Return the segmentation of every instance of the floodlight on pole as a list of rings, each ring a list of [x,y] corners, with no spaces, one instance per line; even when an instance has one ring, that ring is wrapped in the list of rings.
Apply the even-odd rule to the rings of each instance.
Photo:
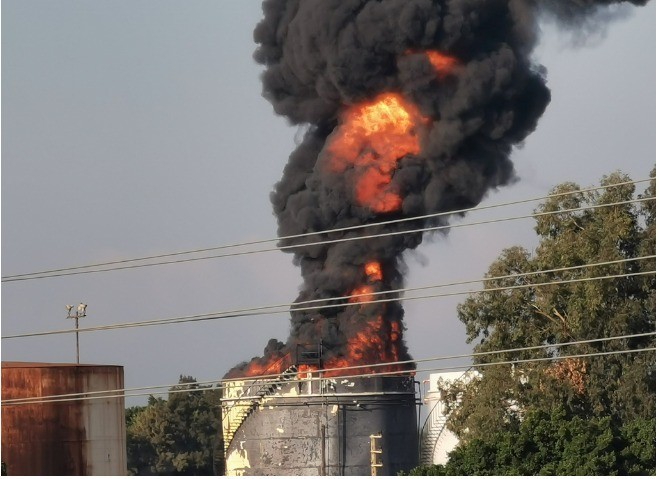
[[[77,308],[75,312],[73,312],[74,306],[72,305],[66,305],[67,315],[67,319],[75,319],[76,347],[76,363],[79,364],[80,362],[79,347],[79,319],[86,316],[86,312],[87,304],[80,303]]]

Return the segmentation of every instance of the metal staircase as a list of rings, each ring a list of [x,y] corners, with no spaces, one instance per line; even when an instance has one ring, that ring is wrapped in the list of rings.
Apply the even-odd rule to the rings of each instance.
[[[446,427],[447,418],[443,413],[443,405],[441,401],[437,401],[432,409],[422,429],[421,435],[420,456],[420,465],[432,465],[435,451],[440,442],[440,438]]]
[[[420,436],[419,461],[421,465],[433,465],[435,453],[446,438],[449,432],[447,428],[447,422],[448,416],[444,414],[444,402],[440,399],[435,404],[431,410],[422,428]],[[462,382],[472,374],[472,368],[468,368],[457,380]]]
[[[223,406],[222,423],[224,439],[224,448],[225,454],[228,449],[236,433],[245,421],[260,405],[264,397],[274,394],[280,387],[283,382],[289,381],[297,375],[298,368],[297,365],[292,365],[275,378],[264,380],[255,380],[251,384],[244,386],[241,394],[233,401]]]

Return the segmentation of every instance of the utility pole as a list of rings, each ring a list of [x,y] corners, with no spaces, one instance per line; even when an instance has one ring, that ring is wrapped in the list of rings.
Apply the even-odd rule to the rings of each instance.
[[[72,305],[66,305],[68,319],[75,319],[76,349],[76,363],[79,364],[80,362],[79,347],[79,319],[86,316],[86,310],[87,304],[80,303],[78,306],[76,312],[72,313],[74,306]]]

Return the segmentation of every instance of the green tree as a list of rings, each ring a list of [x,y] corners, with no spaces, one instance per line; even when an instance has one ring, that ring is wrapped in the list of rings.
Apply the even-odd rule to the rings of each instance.
[[[448,475],[452,476],[489,475],[503,476],[508,475],[524,476],[531,475],[654,475],[656,471],[655,462],[655,419],[639,420],[621,429],[616,427],[610,416],[585,418],[571,415],[565,408],[558,407],[549,412],[532,409],[520,423],[519,427],[496,431],[485,438],[477,438],[459,446],[449,454],[449,460],[446,465],[423,466],[412,469],[407,475]]]
[[[636,198],[634,186],[627,175],[617,172],[603,178],[600,186],[618,185],[585,192],[575,183],[560,184],[537,210],[536,228],[540,244],[532,253],[519,246],[506,249],[490,267],[482,292],[470,296],[458,309],[459,318],[466,325],[467,339],[478,353],[515,349],[519,350],[475,357],[479,377],[468,383],[442,384],[453,411],[448,427],[460,437],[462,445],[449,462],[460,461],[471,474],[485,474],[500,463],[502,474],[559,474],[579,470],[588,475],[617,470],[632,471],[631,466],[620,466],[622,444],[627,444],[628,463],[654,454],[655,442],[630,441],[630,437],[648,438],[647,421],[654,423],[656,403],[656,363],[653,351],[545,361],[558,356],[596,354],[655,346],[654,336],[579,344],[557,348],[558,343],[654,332],[656,328],[656,275],[638,273],[654,271],[655,259],[634,259],[655,254],[655,181]],[[549,444],[563,436],[553,436],[560,422],[571,441],[561,449]],[[610,451],[615,451],[615,466],[600,463],[585,449],[599,444],[593,453],[606,462]],[[561,411],[562,416],[540,421],[542,411]],[[530,446],[540,450],[528,458],[521,454]],[[525,457],[525,464],[506,463],[514,457]],[[485,365],[502,361],[518,361],[517,365]],[[597,433],[613,441],[594,440]],[[446,467],[450,474],[468,473]],[[529,426],[536,436],[523,435]],[[518,349],[543,344],[542,349]],[[470,447],[479,450],[477,454],[467,454]]]
[[[213,475],[212,461],[213,447],[219,427],[219,419],[220,395],[218,390],[198,385],[196,379],[189,376],[181,376],[178,385],[171,388],[167,400],[149,396],[148,406],[131,408],[126,411],[127,433],[127,452],[129,473],[136,475]]]
[[[146,431],[148,430],[145,423],[145,418],[149,414],[146,409],[153,410],[153,403],[158,400],[150,395],[148,402],[149,406],[138,406],[127,408],[125,413],[126,419],[127,454],[128,472],[133,475],[147,475],[151,474],[150,466],[156,462],[157,455]]]
[[[654,417],[650,419],[639,419],[625,425],[622,429],[622,442],[623,446],[621,460],[621,468],[627,475],[656,475],[656,422]]]

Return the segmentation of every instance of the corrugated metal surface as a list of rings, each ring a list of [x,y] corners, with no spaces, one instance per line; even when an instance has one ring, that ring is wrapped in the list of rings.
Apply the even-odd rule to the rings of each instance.
[[[2,460],[7,464],[9,475],[126,475],[126,464],[124,398],[118,397],[74,401],[2,406]],[[2,362],[2,400],[118,389],[123,389],[123,366]]]

